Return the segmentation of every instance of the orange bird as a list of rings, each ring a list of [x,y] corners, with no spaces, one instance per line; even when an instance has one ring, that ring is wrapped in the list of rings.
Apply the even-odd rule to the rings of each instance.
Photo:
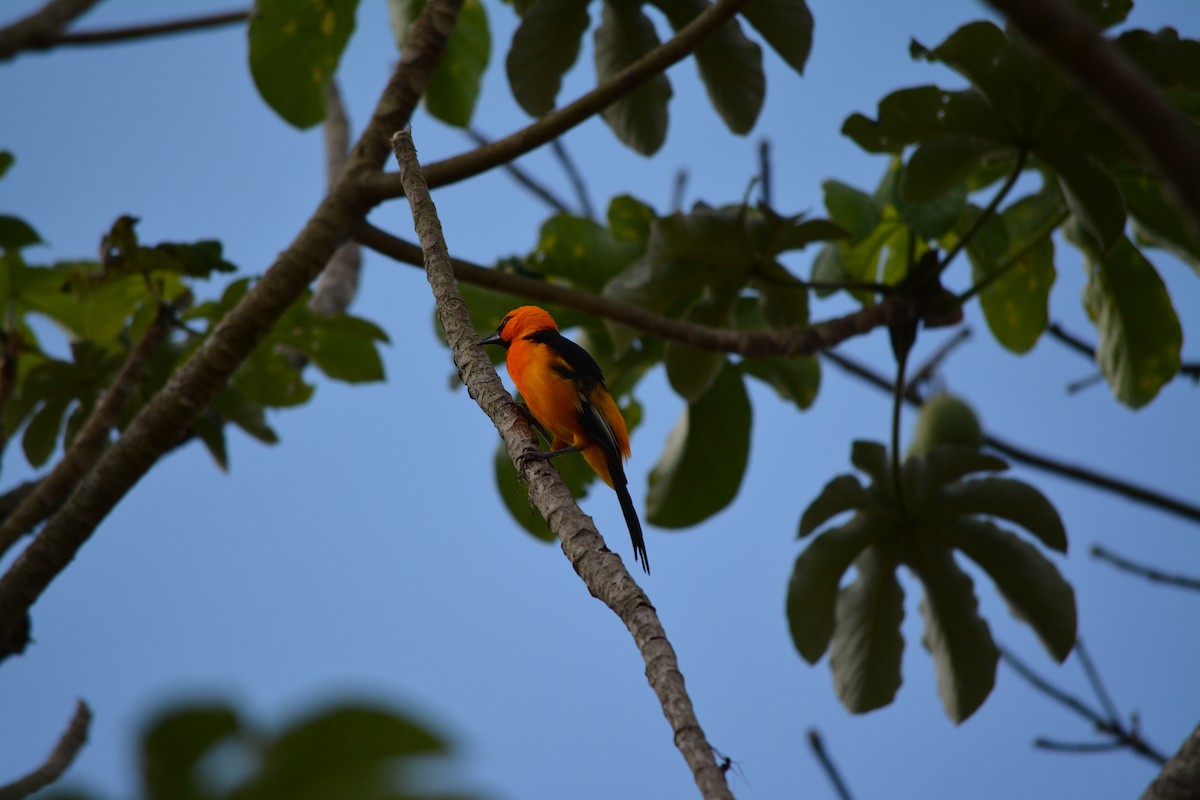
[[[508,313],[495,332],[482,340],[480,344],[500,344],[507,349],[506,363],[509,374],[532,414],[552,437],[550,457],[579,451],[595,472],[616,492],[631,535],[635,557],[649,575],[649,566],[640,522],[628,490],[622,461],[631,455],[626,425],[614,400],[606,388],[601,370],[593,358],[579,345],[561,335],[552,317],[544,310],[535,306],[523,306]]]

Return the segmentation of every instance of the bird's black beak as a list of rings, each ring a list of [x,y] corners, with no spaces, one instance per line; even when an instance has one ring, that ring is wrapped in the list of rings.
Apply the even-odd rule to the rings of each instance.
[[[498,330],[479,341],[478,344],[482,346],[494,344],[503,344],[500,333]]]

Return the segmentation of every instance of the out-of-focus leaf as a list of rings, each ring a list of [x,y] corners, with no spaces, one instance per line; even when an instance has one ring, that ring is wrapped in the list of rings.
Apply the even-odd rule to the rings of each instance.
[[[665,141],[668,122],[667,104],[673,92],[665,75],[660,74],[602,110],[602,117],[622,142],[642,155],[653,155]],[[607,80],[655,48],[661,43],[652,23],[634,2],[604,2],[601,22],[595,32],[595,61],[598,82]]]
[[[926,203],[933,201],[964,183],[988,160],[1000,153],[1008,152],[1008,148],[999,147],[996,142],[962,135],[946,135],[922,143],[915,149],[902,173],[900,187],[900,196],[909,202]]]
[[[1067,204],[1085,231],[1095,239],[1102,251],[1108,252],[1122,237],[1125,225],[1125,213],[1124,202],[1116,183],[1111,176],[1087,156],[1074,153],[1054,153],[1040,152],[1041,157],[1054,169],[1059,178]]]
[[[555,535],[540,514],[530,503],[527,489],[521,482],[504,445],[499,443],[494,458],[494,473],[497,487],[503,502],[515,521],[535,537],[544,541],[555,541]],[[574,497],[578,500],[586,497],[597,476],[582,457],[576,454],[556,457],[553,462]]]
[[[737,495],[749,456],[751,417],[751,405],[740,374],[733,365],[727,365],[707,392],[686,409],[670,435],[658,462],[650,474],[646,505],[646,518],[651,524],[668,528],[683,528],[703,521],[728,505]]]
[[[142,737],[143,791],[150,800],[206,800],[212,796],[195,769],[199,761],[218,744],[240,732],[241,724],[235,710],[223,704],[213,703],[181,708],[151,722]]]
[[[450,125],[466,128],[471,121],[491,51],[491,39],[486,9],[480,0],[464,0],[454,30],[449,38],[437,68],[429,83],[425,97],[425,105],[430,114]]]
[[[506,60],[506,69],[511,90],[519,105],[531,116],[541,116],[553,109],[563,76],[578,58],[582,37],[589,25],[588,0],[538,0],[527,9],[513,37]]]
[[[15,162],[15,158],[11,152],[6,150],[0,150],[0,178],[4,177]]]
[[[848,474],[843,474],[830,481],[804,511],[799,526],[799,537],[805,537],[838,514],[852,510],[861,510],[873,505],[871,497],[855,476]]]
[[[975,447],[940,444],[923,455],[907,457],[902,467],[902,476],[905,492],[914,508],[923,508],[941,488],[972,473],[987,471],[1001,471],[1008,468],[1007,462],[996,456],[980,451]]]
[[[811,49],[814,24],[812,14],[803,0],[756,0],[743,8],[742,15],[796,73],[802,74]]]
[[[694,56],[711,102],[733,134],[746,134],[752,129],[762,108],[765,95],[765,78],[762,67],[761,47],[745,37],[736,18],[717,30],[696,49]],[[712,4],[708,0],[650,0],[661,9],[676,32],[687,26],[692,20]]]
[[[657,218],[657,214],[652,207],[630,195],[619,195],[610,202],[608,213],[608,224],[613,237],[619,241],[635,243],[644,247],[649,239],[652,225]]]
[[[1097,363],[1119,401],[1133,408],[1139,408],[1153,399],[1164,384],[1179,371],[1183,332],[1166,288],[1154,267],[1128,239],[1122,237],[1108,253],[1101,255],[1084,246],[1089,278],[1084,290],[1084,304],[1097,329]]]
[[[297,3],[286,0],[258,0],[248,28],[250,70],[260,95],[283,119],[298,128],[308,128],[324,119],[326,92],[353,29],[358,0],[319,0],[315,2]]]
[[[1028,484],[1012,479],[1000,477],[985,477],[952,484],[941,490],[935,502],[934,509],[938,515],[947,514],[955,516],[988,515],[997,517],[1019,524],[1051,549],[1065,553],[1067,548],[1066,532],[1057,510],[1041,492]]]
[[[640,245],[617,239],[608,229],[589,219],[559,213],[542,224],[534,262],[536,268],[545,275],[567,279],[574,285],[598,292],[605,283],[625,269],[644,250]]]
[[[883,210],[873,197],[858,189],[835,180],[827,180],[822,185],[826,207],[834,221],[850,233],[850,243],[857,243],[869,236],[879,225],[882,220]]]
[[[879,102],[877,121],[856,113],[847,118],[841,132],[869,152],[899,153],[909,144],[920,143],[951,135],[991,142],[998,147],[1014,146],[1016,142],[1005,124],[981,94],[972,90],[946,91],[934,86],[921,86],[895,91]]]
[[[1129,30],[1121,34],[1115,41],[1125,54],[1156,82],[1173,105],[1192,118],[1196,122],[1200,123],[1200,41],[1180,37],[1174,28],[1165,27],[1157,31]]]
[[[23,220],[17,217],[5,214],[0,214],[0,250],[7,251],[18,251],[27,247],[42,243],[42,239],[35,229]]]
[[[819,390],[821,374],[820,362],[812,356],[800,357],[768,357],[743,360],[740,365],[743,371],[769,384],[782,399],[793,402],[801,410],[811,407]]]
[[[46,463],[56,448],[66,412],[74,398],[60,394],[50,397],[33,416],[22,438],[22,447],[27,460],[32,467],[37,468]]]
[[[936,670],[938,693],[947,714],[954,722],[961,723],[977,710],[993,689],[999,654],[987,624],[978,613],[978,603],[971,579],[957,566],[950,548],[927,541],[912,553],[909,563],[926,590],[920,608],[925,620],[924,641],[933,658]]]
[[[812,541],[797,559],[789,585],[786,606],[789,627],[795,646],[803,658],[811,664],[819,660],[826,650],[834,630],[836,604],[841,577],[864,548],[887,530],[873,523],[869,516],[860,514],[841,526],[828,530]]]
[[[1100,28],[1107,29],[1124,21],[1134,5],[1132,0],[1075,0],[1075,4]]]
[[[855,440],[852,444],[851,461],[854,466],[871,477],[874,483],[879,486],[890,486],[892,481],[887,449],[884,445],[876,442],[861,440]]]
[[[983,568],[996,585],[1017,618],[1030,625],[1053,658],[1062,663],[1069,654],[1077,637],[1077,614],[1074,592],[1052,563],[1033,546],[1011,533],[985,520],[959,517],[950,524],[954,546]]]
[[[1179,212],[1166,196],[1162,183],[1155,177],[1144,172],[1127,174],[1118,177],[1118,184],[1132,219],[1137,240],[1142,245],[1163,248],[1190,265],[1200,276],[1200,238],[1194,235]]]
[[[725,353],[692,347],[676,341],[670,341],[666,344],[663,360],[669,381],[673,389],[690,403],[696,401],[711,387],[726,365]],[[709,288],[687,315],[687,321],[700,325],[721,328],[732,327],[734,306],[737,299],[736,292],[718,292]]]
[[[858,574],[853,583],[839,593],[836,606],[836,624],[831,641],[830,664],[837,693],[844,706],[853,713],[863,713],[890,704],[902,681],[900,667],[904,644],[900,629],[904,614],[904,594],[895,574],[897,562],[894,554],[879,545],[871,545],[860,553],[855,563]]]

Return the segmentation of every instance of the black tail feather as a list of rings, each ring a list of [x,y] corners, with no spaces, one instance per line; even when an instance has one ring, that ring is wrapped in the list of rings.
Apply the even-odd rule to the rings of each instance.
[[[651,574],[641,526],[633,501],[627,488],[627,482],[622,470],[612,474],[614,488],[618,497],[631,537],[635,558],[642,566],[646,574]]]

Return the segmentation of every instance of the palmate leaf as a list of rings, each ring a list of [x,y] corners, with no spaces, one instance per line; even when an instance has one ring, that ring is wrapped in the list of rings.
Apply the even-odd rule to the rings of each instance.
[[[1052,563],[1033,546],[1012,533],[988,521],[967,517],[957,517],[950,522],[948,527],[953,545],[986,571],[1017,618],[1029,624],[1052,657],[1061,662],[1070,654],[1077,636],[1077,614],[1074,592]]]
[[[523,109],[532,116],[540,116],[553,109],[563,76],[578,58],[582,37],[589,25],[588,0],[541,0],[532,4],[523,15],[521,22],[513,36],[506,62],[506,69],[510,86],[514,96]]]
[[[964,721],[981,705],[993,688],[999,654],[987,624],[978,613],[978,603],[971,579],[955,563],[951,549],[934,541],[926,541],[914,549],[907,562],[922,582],[926,593],[920,606],[925,622],[924,642],[934,659],[939,697],[948,716],[957,723]]]
[[[652,23],[636,3],[624,0],[603,3],[602,20],[595,32],[595,62],[598,81],[607,80],[648,53],[661,43]],[[659,74],[603,110],[602,117],[622,142],[642,155],[653,155],[665,141],[668,122],[667,105],[673,91],[665,75]]]
[[[931,516],[964,517],[980,514],[999,517],[1018,524],[1036,536],[1046,547],[1065,554],[1067,547],[1066,533],[1058,512],[1045,496],[1035,488],[1020,481],[999,477],[986,477],[951,484],[942,488],[932,506]]]
[[[834,630],[839,585],[843,575],[865,547],[887,533],[887,526],[864,514],[857,514],[843,526],[829,529],[811,542],[796,560],[788,590],[786,608],[790,632],[797,650],[811,665],[817,662],[826,650]]]
[[[902,682],[901,663],[904,643],[900,628],[904,615],[904,594],[895,574],[898,561],[894,548],[886,551],[881,545],[872,545],[863,550],[855,562],[857,576],[852,584],[839,592],[836,604],[836,622],[830,645],[830,664],[837,693],[844,706],[853,713],[863,713],[890,704]]]
[[[865,509],[873,505],[871,496],[854,475],[844,474],[836,477],[825,486],[817,497],[809,505],[803,514],[800,523],[798,536],[802,538],[807,536],[834,517],[847,511]]]

